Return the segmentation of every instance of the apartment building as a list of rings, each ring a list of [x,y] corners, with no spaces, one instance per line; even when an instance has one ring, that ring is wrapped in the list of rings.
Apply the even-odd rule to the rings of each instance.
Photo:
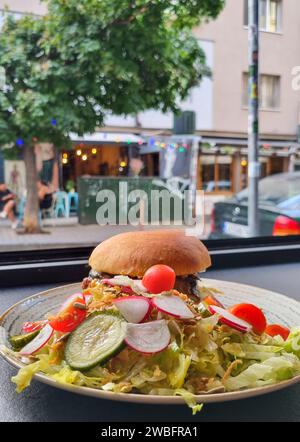
[[[189,98],[180,104],[181,110],[193,110],[196,115],[196,134],[202,138],[199,158],[198,175],[198,187],[214,190],[237,191],[247,185],[247,144],[248,32],[248,0],[227,0],[224,9],[216,20],[202,24],[193,31],[206,54],[207,62],[213,73],[212,79],[207,78],[191,91]],[[295,91],[292,86],[292,69],[300,64],[300,0],[260,0],[260,128],[261,145],[260,150],[260,158],[262,169],[262,176],[289,170],[291,154],[298,140],[300,92]],[[173,126],[173,115],[150,110],[133,117],[107,116],[105,127],[101,131],[112,133],[138,133],[149,135],[170,134]],[[42,14],[46,11],[45,5],[37,0],[0,0],[0,10],[6,5],[16,14],[27,12]],[[144,157],[146,164],[152,164],[147,173],[152,174],[157,165],[153,168],[153,158],[158,161],[160,146],[155,143]],[[296,168],[300,167],[300,161],[293,155]]]
[[[209,47],[209,62],[212,67],[213,77],[210,87],[211,93],[204,96],[210,101],[199,101],[189,103],[192,110],[209,108],[210,121],[199,118],[196,133],[202,136],[202,144],[198,168],[198,187],[222,190],[227,189],[235,192],[247,185],[247,136],[248,112],[248,0],[227,0],[225,8],[216,20],[203,24],[194,30],[194,34],[205,47]],[[300,2],[296,0],[260,0],[260,136],[261,142],[260,153],[261,171],[262,177],[267,175],[289,170],[291,157],[298,140],[300,92],[292,88],[292,69],[300,64]],[[300,169],[300,162],[296,156],[294,167]],[[204,82],[200,88],[206,86]]]
[[[261,142],[260,159],[262,166],[262,176],[288,170],[290,162],[290,153],[298,138],[300,93],[292,89],[292,69],[300,64],[300,41],[299,36],[300,2],[296,0],[260,0],[260,132]],[[226,0],[226,6],[216,21],[203,25],[195,30],[195,34],[198,38],[212,41],[214,46],[213,79],[213,124],[211,129],[200,131],[204,138],[213,145],[216,152],[223,153],[223,161],[231,162],[227,167],[227,175],[230,171],[233,189],[237,190],[246,184],[247,178],[246,170],[247,162],[247,83],[248,59],[247,55],[248,41],[248,0]],[[212,169],[216,168],[215,164],[207,169],[213,174]],[[224,155],[224,146],[231,155]],[[296,161],[296,168],[300,163]],[[214,162],[211,156],[210,163]]]

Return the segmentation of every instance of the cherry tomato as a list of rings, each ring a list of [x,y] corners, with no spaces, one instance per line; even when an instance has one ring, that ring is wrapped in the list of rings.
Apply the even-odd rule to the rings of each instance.
[[[151,293],[156,294],[160,293],[164,291],[168,291],[174,288],[176,276],[174,271],[170,266],[158,264],[151,267],[147,270],[142,280],[142,283],[147,290]]]
[[[80,294],[76,294],[69,298],[66,303],[63,304],[63,308],[59,311],[57,315],[49,318],[49,323],[54,330],[62,332],[70,332],[74,330],[86,317],[86,305],[84,297]],[[81,308],[76,306],[77,305],[81,304]]]
[[[25,333],[28,333],[40,330],[46,325],[48,321],[46,320],[40,320],[42,321],[29,322],[25,322],[22,327],[22,331]]]
[[[287,328],[283,326],[276,324],[271,324],[273,325],[268,325],[265,330],[265,333],[273,337],[279,335],[285,340],[287,339],[290,333],[290,330]]]
[[[228,309],[228,311],[237,317],[249,323],[253,327],[253,331],[257,334],[262,334],[265,330],[267,325],[265,316],[260,308],[256,307],[255,305],[249,304],[237,304]]]
[[[203,303],[204,302],[208,305],[212,305],[217,306],[223,308],[225,307],[212,295],[210,295],[206,297],[203,299]]]

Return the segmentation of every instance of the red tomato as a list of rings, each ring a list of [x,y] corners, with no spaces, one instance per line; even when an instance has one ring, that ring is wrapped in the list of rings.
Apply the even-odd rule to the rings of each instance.
[[[23,325],[22,330],[24,333],[28,333],[40,330],[46,325],[48,321],[46,320],[40,320],[42,321],[29,322],[25,322]]]
[[[266,327],[266,319],[261,309],[251,304],[237,304],[228,309],[229,312],[235,316],[243,320],[252,325],[254,333],[261,335],[265,331]]]
[[[164,265],[158,264],[160,265],[155,265],[149,268],[146,272],[142,280],[142,283],[147,290],[151,293],[156,294],[160,293],[164,291],[168,291],[174,288],[176,276],[174,271],[170,266]]]
[[[265,333],[273,337],[279,335],[285,340],[287,339],[290,333],[290,330],[287,328],[283,326],[276,324],[271,324],[273,325],[268,325],[265,330]]]
[[[206,297],[203,299],[203,303],[204,302],[208,305],[212,305],[217,306],[223,308],[225,307],[212,295],[210,295]]]
[[[60,310],[57,315],[49,318],[49,323],[54,330],[62,332],[70,332],[74,330],[86,317],[86,304],[84,298],[79,294],[71,297],[69,302],[63,305],[63,309]],[[82,308],[74,306],[74,304],[81,304]]]

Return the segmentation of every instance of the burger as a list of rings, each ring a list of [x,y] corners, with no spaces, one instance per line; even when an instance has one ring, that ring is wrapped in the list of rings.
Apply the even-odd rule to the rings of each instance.
[[[92,253],[89,260],[89,264],[91,268],[88,278],[84,279],[82,285],[83,289],[87,289],[96,282],[100,282],[118,275],[123,275],[138,280],[143,278],[148,269],[161,264],[169,267],[173,269],[176,277],[174,288],[180,292],[184,293],[195,300],[200,300],[199,283],[200,279],[199,274],[205,271],[211,264],[211,260],[207,249],[201,241],[192,236],[186,236],[183,230],[159,230],[155,231],[150,231],[128,232],[116,235],[104,241],[97,246]]]

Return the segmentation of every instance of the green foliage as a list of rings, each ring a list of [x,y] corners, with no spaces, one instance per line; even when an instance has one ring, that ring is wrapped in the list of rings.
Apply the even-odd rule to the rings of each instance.
[[[24,144],[32,144],[35,138],[41,141],[50,141],[59,147],[68,142],[68,133],[73,132],[80,134],[93,131],[103,123],[105,115],[111,112],[118,114],[133,114],[150,108],[177,111],[177,99],[185,99],[191,87],[197,84],[203,76],[208,74],[204,54],[190,29],[204,19],[216,17],[223,5],[224,0],[49,0],[49,14],[43,18],[28,16],[16,21],[9,17],[0,36],[0,66],[4,67],[6,74],[6,87],[0,91],[0,144],[8,143],[22,137]]]

